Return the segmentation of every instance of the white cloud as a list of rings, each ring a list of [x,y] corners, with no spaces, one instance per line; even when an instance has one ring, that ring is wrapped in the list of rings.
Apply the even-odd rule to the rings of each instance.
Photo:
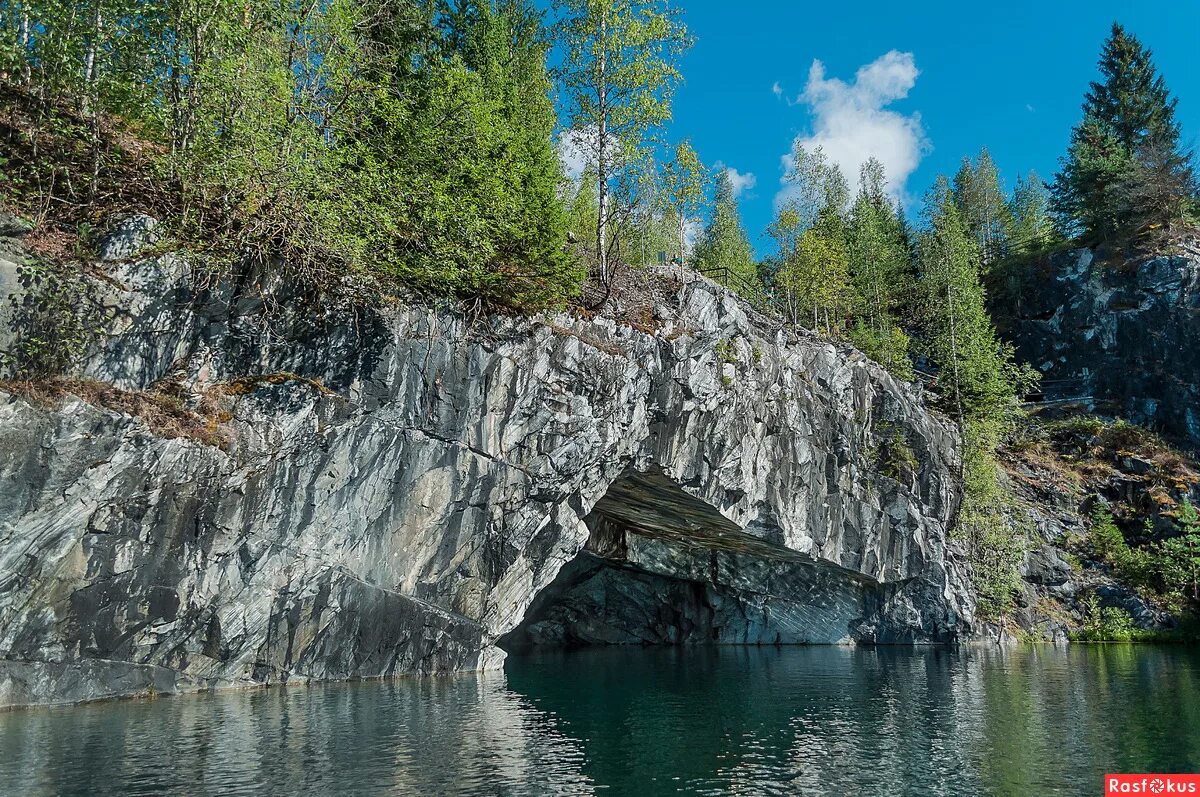
[[[783,89],[781,85],[778,81],[775,81],[772,86],[772,93],[777,97],[783,97]]]
[[[684,225],[684,244],[685,252],[690,256],[695,250],[695,248],[704,230],[704,224],[702,219],[698,218],[690,218],[685,220]]]
[[[578,181],[581,177],[588,164],[594,162],[595,131],[564,130],[559,135],[556,145],[557,154],[563,166],[564,173],[571,181]]]
[[[585,128],[565,130],[559,133],[555,147],[566,177],[574,182],[578,182],[587,167],[597,162],[599,149],[598,130],[595,126]],[[608,162],[620,161],[620,151],[619,142],[610,137],[606,146]]]
[[[912,53],[903,53],[893,50],[858,69],[852,84],[826,75],[824,65],[817,59],[812,64],[805,89],[798,99],[811,107],[812,133],[796,137],[794,144],[810,150],[821,146],[829,160],[840,166],[852,187],[857,185],[859,169],[864,161],[874,155],[886,169],[889,192],[895,199],[906,199],[905,184],[930,147],[917,112],[907,115],[887,109],[888,104],[907,96],[920,73],[916,67]],[[776,197],[777,204],[785,201],[789,191],[785,185]],[[790,154],[783,157],[784,169],[790,160]]]
[[[755,187],[757,183],[757,179],[755,174],[751,172],[741,173],[735,168],[729,167],[728,172],[735,198],[740,196],[746,191]]]
[[[755,174],[751,172],[742,173],[735,168],[729,166],[718,160],[713,167],[718,171],[723,169],[727,171],[733,188],[734,197],[738,198],[746,191],[754,188],[757,184],[757,178]]]

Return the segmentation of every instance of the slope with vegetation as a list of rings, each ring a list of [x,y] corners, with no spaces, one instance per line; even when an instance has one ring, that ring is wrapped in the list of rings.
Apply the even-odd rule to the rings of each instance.
[[[854,187],[821,150],[795,149],[788,174],[789,197],[768,229],[777,252],[756,263],[728,173],[711,174],[689,142],[664,140],[681,56],[692,41],[679,10],[660,0],[559,0],[551,23],[529,0],[337,0],[298,6],[217,0],[80,0],[0,0],[0,202],[33,222],[24,240],[40,259],[15,265],[21,287],[9,317],[17,328],[3,365],[10,376],[40,380],[68,372],[105,316],[81,293],[89,244],[113,217],[142,211],[164,220],[172,249],[189,251],[206,275],[237,280],[267,267],[323,291],[353,289],[354,302],[380,303],[401,295],[520,312],[572,305],[584,315],[603,308],[644,329],[653,325],[652,285],[667,264],[680,280],[694,279],[690,266],[735,289],[783,323],[854,345],[901,379],[924,381],[928,400],[957,424],[964,444],[957,477],[965,496],[956,524],[971,556],[981,608],[996,619],[1012,611],[1021,594],[1020,569],[1032,540],[1003,467],[1037,378],[1001,334],[1048,254],[1076,242],[1105,245],[1116,263],[1131,249],[1158,247],[1194,222],[1196,190],[1190,155],[1180,147],[1174,102],[1142,43],[1115,25],[1059,175],[1049,187],[1031,171],[1008,194],[986,149],[932,186],[917,222],[905,218],[878,160],[865,162]],[[582,172],[564,174],[561,152],[577,154]]]

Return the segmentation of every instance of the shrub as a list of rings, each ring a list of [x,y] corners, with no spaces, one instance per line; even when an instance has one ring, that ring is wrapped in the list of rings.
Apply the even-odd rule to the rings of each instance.
[[[77,268],[69,264],[48,264],[37,262],[18,267],[18,280],[21,290],[9,297],[11,307],[10,322],[14,336],[10,350],[0,352],[0,366],[14,379],[41,379],[64,374],[82,353],[103,321],[103,315]]]

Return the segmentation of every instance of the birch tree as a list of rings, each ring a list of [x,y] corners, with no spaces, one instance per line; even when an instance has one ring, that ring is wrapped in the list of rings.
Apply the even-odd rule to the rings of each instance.
[[[1011,226],[1006,199],[1000,183],[998,170],[985,147],[973,162],[968,158],[964,158],[960,169],[954,178],[953,191],[954,200],[967,231],[974,240],[979,252],[981,263],[985,272],[999,259],[1007,253],[1007,229]]]
[[[667,163],[664,172],[664,181],[668,203],[677,223],[678,245],[678,260],[682,278],[686,262],[686,233],[688,220],[697,214],[704,194],[706,179],[705,170],[691,144],[685,140],[676,147],[673,159]]]
[[[656,139],[660,126],[670,118],[673,92],[681,77],[676,62],[691,42],[677,10],[669,8],[663,0],[559,0],[560,30],[565,53],[563,66],[557,71],[569,125],[579,133],[597,178],[597,228],[595,248],[600,280],[607,285],[612,276],[609,233],[613,183],[630,163],[641,157]]]

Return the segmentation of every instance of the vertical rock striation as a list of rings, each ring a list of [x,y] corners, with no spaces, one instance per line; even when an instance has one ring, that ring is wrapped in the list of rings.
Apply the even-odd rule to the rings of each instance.
[[[1076,401],[1089,408],[1159,431],[1194,448],[1200,447],[1200,349],[1192,343],[1200,336],[1200,250],[1185,245],[1175,254],[1160,254],[1119,262],[1100,262],[1093,250],[1081,249],[1054,254],[1029,275],[1037,281],[1037,290],[1023,290],[1006,332],[1016,346],[1018,359],[1028,361],[1043,373],[1046,398],[1057,401]]]
[[[946,534],[957,504],[955,437],[948,423],[926,411],[916,387],[898,382],[860,354],[812,336],[787,334],[704,279],[682,286],[653,334],[601,317],[469,318],[456,311],[417,306],[370,309],[347,301],[311,300],[268,273],[210,284],[179,254],[139,254],[154,236],[153,221],[138,217],[123,224],[101,248],[97,289],[113,320],[78,375],[128,391],[156,389],[208,408],[223,447],[172,434],[138,416],[75,398],[51,405],[0,391],[0,705],[255,684],[475,670],[499,665],[498,639],[518,629],[535,598],[564,594],[560,571],[576,574],[595,564],[647,582],[644,599],[709,613],[699,626],[711,641],[951,641],[971,629],[972,603]],[[893,468],[887,453],[899,438],[913,452],[917,468]],[[710,598],[691,607],[679,597],[684,581]],[[778,632],[797,617],[816,630],[789,636]]]

